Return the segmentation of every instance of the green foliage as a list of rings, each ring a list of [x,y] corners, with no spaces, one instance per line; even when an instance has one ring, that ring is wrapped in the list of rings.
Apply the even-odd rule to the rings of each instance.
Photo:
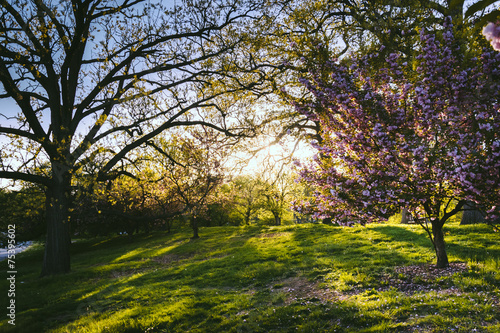
[[[46,226],[45,219],[45,201],[44,194],[37,186],[28,186],[20,190],[12,191],[0,190],[0,230],[6,232],[8,225],[16,225],[16,238],[17,242],[38,239],[44,234]],[[2,232],[0,235],[0,246],[6,243]]]
[[[500,277],[498,273],[498,261],[500,257],[499,235],[485,225],[460,226],[451,222],[446,228],[451,262],[465,268],[455,273],[444,269],[434,279],[403,270],[424,267],[433,260],[434,254],[423,230],[416,225],[379,224],[349,228],[312,224],[273,227],[259,226],[202,228],[203,238],[189,241],[190,229],[185,229],[170,234],[160,233],[136,235],[133,239],[121,236],[76,241],[72,250],[74,265],[70,274],[38,279],[38,263],[42,257],[43,247],[39,245],[18,256],[17,312],[16,327],[7,324],[6,317],[0,323],[0,331],[11,332],[223,332],[391,332],[412,331],[441,332],[453,330],[463,332],[499,330],[498,314]],[[6,290],[8,281],[2,280],[0,289]],[[405,290],[402,286],[423,287]],[[7,301],[2,298],[0,307]]]
[[[197,222],[204,226],[221,225],[229,225],[233,220],[231,214],[231,202],[227,188],[218,189],[223,179],[223,162],[229,150],[226,144],[226,138],[215,131],[205,128],[188,127],[181,131],[159,137],[147,143],[147,148],[133,156],[134,163],[125,168],[115,177],[99,184],[88,174],[79,175],[74,197],[75,207],[73,211],[74,231],[79,237],[86,236],[108,235],[112,233],[126,233],[130,235],[139,232],[147,232],[155,230],[170,230],[174,222],[180,223],[189,222],[193,225]]]
[[[281,69],[253,55],[260,53],[261,46],[254,42],[268,27],[268,17],[271,11],[279,11],[280,2],[230,0],[162,2],[141,0],[125,1],[92,0],[78,3],[64,2],[19,0],[14,2],[2,0],[0,28],[0,99],[9,105],[0,114],[5,121],[0,128],[0,177],[34,183],[46,187],[48,228],[46,257],[43,266],[43,276],[70,271],[69,248],[70,241],[69,200],[73,177],[82,170],[91,171],[96,180],[111,180],[135,167],[135,152],[151,144],[157,135],[192,126],[205,126],[234,139],[255,135],[257,119],[251,104],[270,92],[268,80]],[[48,165],[47,173],[34,173],[41,165]],[[183,142],[184,152],[190,155],[189,142]],[[196,185],[184,189],[184,195]]]

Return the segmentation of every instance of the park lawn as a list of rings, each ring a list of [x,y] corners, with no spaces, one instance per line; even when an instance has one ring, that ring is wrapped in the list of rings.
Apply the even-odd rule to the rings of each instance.
[[[1,317],[0,332],[406,332],[500,332],[499,285],[500,234],[485,225],[460,226],[455,222],[445,226],[447,246],[451,267],[445,270],[433,270],[435,258],[431,243],[420,226],[388,223],[348,228],[315,224],[270,227],[262,226],[201,228],[200,239],[190,240],[190,229],[175,230],[171,233],[155,233],[131,238],[124,236],[75,241],[72,250],[72,273],[60,276],[39,278],[43,249],[37,246],[19,255],[16,261],[16,326],[9,325],[5,314]],[[7,294],[8,286],[6,279],[1,279],[0,288],[1,294]],[[1,307],[6,311],[7,301],[2,295]],[[1,262],[6,272],[6,263]]]

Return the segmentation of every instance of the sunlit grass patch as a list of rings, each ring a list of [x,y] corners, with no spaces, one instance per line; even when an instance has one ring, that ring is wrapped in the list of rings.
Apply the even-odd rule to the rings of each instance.
[[[444,332],[451,327],[457,332],[494,331],[499,324],[499,292],[500,278],[498,274],[499,236],[486,226],[446,226],[448,250],[452,267],[442,271],[433,269],[434,253],[426,234],[419,226],[388,223],[348,228],[312,224],[276,227],[222,227],[201,229],[201,239],[190,240],[190,230],[183,230],[170,234],[161,233],[133,237],[117,237],[78,241],[74,244],[72,273],[40,279],[39,274],[42,247],[19,255],[18,293],[16,298],[18,323],[12,328],[2,319],[0,332],[186,332],[392,332],[410,331],[423,332]],[[5,280],[0,287],[5,288]]]

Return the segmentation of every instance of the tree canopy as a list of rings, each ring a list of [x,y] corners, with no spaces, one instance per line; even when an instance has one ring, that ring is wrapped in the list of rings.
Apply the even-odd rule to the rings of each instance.
[[[493,1],[380,1],[180,0],[169,4],[154,0],[0,0],[0,100],[8,106],[0,111],[0,178],[36,185],[44,193],[47,234],[42,275],[69,272],[74,198],[120,217],[132,211],[142,214],[128,219],[165,218],[190,213],[195,239],[200,216],[209,216],[209,204],[215,211],[222,206],[214,192],[225,181],[220,159],[228,154],[228,147],[264,133],[275,136],[274,143],[288,136],[313,141],[318,151],[316,164],[303,170],[307,191],[317,185],[316,198],[300,207],[340,222],[369,221],[388,216],[402,208],[408,209],[427,230],[436,249],[439,266],[447,266],[442,230],[447,218],[463,208],[466,201],[485,207],[492,219],[498,214],[499,190],[498,54],[481,50],[489,45],[479,31],[489,22],[482,34],[497,48],[499,32],[495,22],[500,12]],[[266,208],[280,225],[287,201],[295,191],[283,169],[265,180],[227,185],[224,197],[240,188],[240,198],[227,205],[236,209],[247,224],[255,212]]]
[[[260,29],[265,28],[269,8],[266,1],[185,1],[174,7],[167,7],[159,3],[143,0],[124,0],[120,1],[92,0],[57,1],[1,0],[0,65],[1,99],[16,102],[17,111],[3,110],[1,116],[7,121],[0,128],[0,134],[4,139],[1,154],[0,177],[37,183],[46,187],[48,232],[43,275],[69,271],[69,233],[68,210],[73,176],[86,164],[102,161],[95,173],[96,180],[106,180],[126,172],[127,155],[164,131],[176,127],[203,125],[231,136],[252,135],[253,118],[238,101],[238,93],[249,97],[254,93],[258,96],[264,92],[263,83],[277,66],[255,61],[249,47]],[[222,96],[233,99],[234,104],[222,103]],[[45,163],[49,165],[45,172],[40,172],[40,166]]]
[[[448,263],[444,247],[442,228],[447,219],[457,213],[467,200],[484,204],[491,218],[499,217],[498,204],[500,200],[500,119],[498,111],[500,100],[500,54],[487,50],[469,66],[464,65],[459,47],[455,42],[450,18],[441,40],[434,34],[423,31],[421,35],[423,47],[419,51],[415,82],[404,76],[404,67],[413,66],[392,53],[386,59],[387,67],[376,75],[371,72],[369,59],[380,56],[376,53],[362,58],[352,58],[349,66],[334,60],[312,70],[313,80],[302,81],[315,98],[314,102],[297,105],[298,110],[309,118],[320,122],[322,127],[322,142],[315,145],[324,158],[317,158],[315,164],[305,168],[302,172],[303,179],[318,186],[316,206],[306,206],[318,214],[329,216],[341,223],[366,222],[388,217],[403,208],[408,208],[427,230],[436,249],[438,267],[446,267]]]

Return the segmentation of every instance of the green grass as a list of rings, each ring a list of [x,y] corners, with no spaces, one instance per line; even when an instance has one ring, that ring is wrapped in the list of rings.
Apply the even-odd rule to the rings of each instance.
[[[134,237],[119,237],[77,241],[72,246],[72,273],[55,277],[39,278],[43,249],[39,246],[20,254],[17,261],[16,302],[16,326],[9,325],[4,314],[0,323],[0,332],[406,332],[500,332],[499,285],[500,236],[485,225],[459,226],[454,222],[445,227],[450,262],[460,262],[464,269],[432,278],[414,275],[408,269],[435,262],[434,253],[426,234],[418,225],[381,224],[348,228],[319,225],[300,225],[276,227],[224,227],[202,228],[199,240],[190,240],[190,230],[184,230],[169,234],[159,233]],[[7,294],[8,286],[5,278],[0,283],[0,293]],[[2,296],[0,305],[4,310],[8,301]]]

